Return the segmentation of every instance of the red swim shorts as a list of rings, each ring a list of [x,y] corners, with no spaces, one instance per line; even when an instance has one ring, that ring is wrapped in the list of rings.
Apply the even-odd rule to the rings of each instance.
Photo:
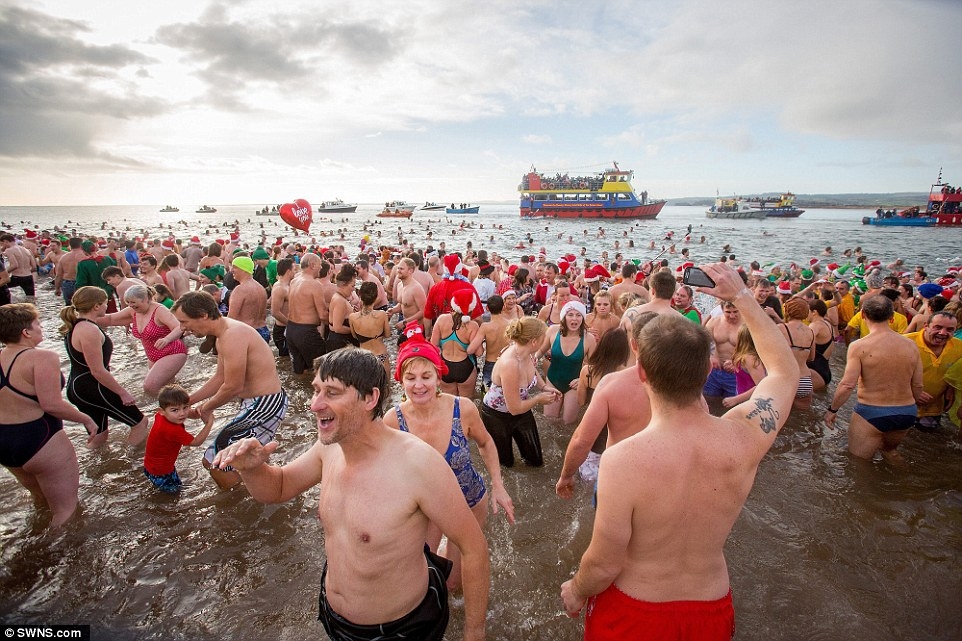
[[[630,639],[658,641],[664,640],[727,641],[734,637],[735,625],[731,591],[723,598],[713,601],[691,601],[649,602],[636,600],[622,592],[613,583],[607,590],[588,600],[584,641],[620,641]]]

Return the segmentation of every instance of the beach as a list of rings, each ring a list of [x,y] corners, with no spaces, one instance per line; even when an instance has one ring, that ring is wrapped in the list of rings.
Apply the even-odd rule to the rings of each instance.
[[[142,476],[142,450],[129,452],[116,425],[106,451],[91,452],[84,447],[81,427],[66,427],[80,458],[82,515],[63,532],[42,535],[29,496],[8,473],[0,473],[0,622],[90,624],[93,639],[282,639],[325,638],[317,618],[317,594],[324,557],[315,490],[283,505],[263,506],[240,491],[220,492],[200,465],[200,452],[184,452],[177,466],[186,485],[179,496],[160,495]],[[845,428],[854,398],[839,413],[840,430],[829,430],[820,419],[832,396],[817,392],[811,411],[794,412],[759,469],[755,485],[726,548],[736,612],[737,639],[958,639],[962,634],[962,614],[956,605],[962,565],[962,446],[949,426],[928,434],[912,430],[900,449],[907,463],[904,468],[853,459],[846,453]],[[370,204],[332,220],[316,214],[310,234],[295,236],[278,217],[253,215],[262,205],[218,205],[215,214],[158,213],[159,207],[2,207],[0,218],[14,230],[62,228],[107,236],[113,230],[200,238],[206,243],[225,236],[237,220],[242,244],[274,243],[277,237],[324,246],[343,244],[353,253],[366,235],[372,245],[399,245],[398,230],[419,249],[445,241],[447,250],[486,249],[511,259],[544,251],[550,261],[568,252],[595,258],[603,251],[645,261],[659,254],[671,231],[678,251],[687,246],[695,263],[717,260],[726,244],[741,263],[804,264],[830,246],[837,261],[843,249],[861,246],[865,254],[886,264],[898,258],[936,274],[962,261],[962,229],[868,228],[860,220],[875,210],[811,210],[794,220],[706,220],[703,208],[668,206],[655,221],[519,220],[516,204],[482,204],[479,216],[440,216],[435,212],[416,212],[409,222],[373,218],[382,205]],[[558,594],[586,547],[592,527],[591,487],[582,483],[573,501],[560,500],[553,491],[571,430],[538,415],[546,464],[537,470],[520,464],[503,471],[506,488],[514,499],[518,524],[509,526],[501,515],[490,518],[486,527],[492,562],[488,639],[580,640],[583,623],[565,617]],[[278,434],[277,464],[293,459],[316,440],[308,383],[294,379],[288,363],[277,366],[291,406]],[[139,342],[115,327],[113,373],[137,398],[146,368]],[[57,333],[59,301],[41,278],[37,302],[42,314],[47,346],[66,357]],[[191,357],[177,380],[191,390],[208,378],[215,357],[196,353],[197,340],[190,339]],[[456,604],[447,638],[460,639],[461,611]],[[844,366],[844,349],[837,349],[832,362],[836,382]],[[144,398],[140,408],[151,415],[157,404]],[[221,421],[232,413],[230,404],[216,414]],[[665,252],[674,267],[682,258]],[[682,242],[691,223],[691,242]]]

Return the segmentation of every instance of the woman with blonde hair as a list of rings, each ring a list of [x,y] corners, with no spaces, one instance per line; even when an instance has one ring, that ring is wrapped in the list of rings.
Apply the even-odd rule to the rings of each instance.
[[[743,324],[738,331],[735,349],[732,358],[732,363],[735,370],[736,396],[722,398],[722,403],[725,408],[729,409],[749,399],[753,390],[767,373],[757,352],[753,339],[747,325]]]
[[[75,513],[78,501],[79,469],[75,449],[63,429],[63,420],[80,423],[87,429],[89,445],[97,431],[97,425],[92,418],[65,401],[61,394],[63,383],[58,353],[38,347],[45,339],[36,306],[28,303],[0,305],[0,341],[5,345],[0,352],[0,401],[4,408],[0,431],[0,461],[32,495],[37,503],[46,503],[52,512],[51,527],[61,526]],[[106,296],[102,290],[95,287],[106,300]]]
[[[148,372],[143,382],[143,389],[148,395],[156,396],[165,385],[172,382],[187,360],[187,347],[180,338],[182,333],[180,324],[167,307],[153,299],[152,290],[142,285],[133,285],[124,294],[126,306],[119,312],[107,315],[95,321],[102,327],[117,326],[129,326],[133,336],[141,341],[148,361]]]
[[[106,315],[107,303],[106,293],[99,287],[85,286],[77,289],[72,298],[72,304],[61,311],[61,318],[64,324],[60,329],[71,366],[70,375],[67,382],[67,399],[81,411],[90,416],[98,426],[97,433],[91,440],[91,447],[101,447],[107,443],[108,418],[113,418],[131,427],[127,444],[134,445],[142,443],[147,436],[148,420],[138,408],[134,397],[114,379],[109,369],[113,346],[111,339],[97,324],[97,320]]]
[[[498,358],[492,371],[492,384],[483,399],[481,410],[482,421],[496,444],[500,463],[510,468],[514,463],[512,440],[518,445],[521,456],[527,464],[537,467],[543,465],[543,455],[536,421],[532,411],[535,406],[551,403],[561,398],[560,392],[541,378],[536,368],[536,355],[541,346],[547,328],[543,322],[533,317],[524,317],[510,323],[505,331],[510,343]]]

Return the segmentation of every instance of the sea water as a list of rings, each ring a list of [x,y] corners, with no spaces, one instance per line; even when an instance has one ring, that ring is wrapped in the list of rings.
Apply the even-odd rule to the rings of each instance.
[[[325,638],[316,614],[324,536],[317,520],[316,490],[282,505],[262,506],[241,491],[219,492],[201,467],[199,449],[184,451],[177,466],[186,485],[178,497],[158,493],[142,476],[142,451],[127,451],[123,428],[113,423],[107,450],[88,452],[80,426],[67,424],[80,461],[82,515],[60,534],[41,534],[42,521],[24,489],[7,472],[0,474],[0,623],[90,623],[93,639],[286,639]],[[760,467],[753,489],[726,548],[735,602],[738,640],[962,639],[962,613],[958,606],[962,558],[962,446],[947,426],[932,434],[911,431],[901,447],[906,467],[854,460],[846,452],[845,430],[852,402],[839,413],[840,430],[829,430],[820,419],[831,397],[821,392],[809,412],[794,412]],[[217,214],[158,213],[159,207],[0,207],[0,220],[10,229],[60,227],[107,236],[115,229],[213,241],[238,223],[242,243],[273,242],[277,237],[357,248],[365,234],[373,245],[398,243],[398,230],[417,246],[463,250],[467,242],[513,259],[545,249],[550,260],[567,253],[614,256],[617,239],[626,258],[653,259],[672,231],[677,250],[687,246],[694,262],[717,260],[726,244],[741,262],[805,263],[830,245],[836,254],[856,246],[885,264],[897,258],[935,274],[962,261],[962,229],[874,228],[860,223],[872,210],[811,210],[793,220],[730,221],[705,219],[703,208],[667,206],[655,221],[520,220],[516,205],[482,205],[480,215],[450,216],[418,212],[408,221],[375,219],[379,204],[332,219],[315,216],[310,235],[294,237],[278,217],[253,215],[262,205],[217,206]],[[492,515],[486,528],[492,562],[488,639],[564,641],[582,638],[582,623],[564,616],[558,586],[572,574],[589,540],[593,521],[589,486],[583,483],[572,501],[559,500],[553,492],[571,430],[538,415],[546,460],[543,468],[503,468],[504,482],[516,505],[517,525]],[[308,407],[312,390],[281,361],[278,374],[290,396],[290,409],[278,433],[277,463],[289,461],[312,445],[317,435]],[[157,406],[139,390],[147,366],[139,343],[120,328],[108,329],[116,346],[111,369],[149,415]],[[60,302],[40,278],[37,303],[42,311],[47,348],[59,351],[65,372],[68,364],[57,331]],[[177,380],[194,390],[213,372],[214,356],[197,354],[195,340],[189,339],[192,355]],[[447,638],[461,639],[462,612],[456,603]],[[838,349],[832,363],[836,382],[844,365],[844,349]],[[233,414],[230,404],[217,413],[219,422]],[[691,243],[681,242],[690,223]],[[681,257],[665,254],[675,266]]]

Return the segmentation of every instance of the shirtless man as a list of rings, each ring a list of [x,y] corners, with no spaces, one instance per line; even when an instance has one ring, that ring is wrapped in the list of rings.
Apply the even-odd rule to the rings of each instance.
[[[172,311],[181,325],[184,334],[192,334],[199,337],[214,337],[217,349],[217,367],[213,376],[190,396],[189,403],[194,406],[189,417],[209,422],[215,409],[237,398],[241,400],[239,413],[223,427],[205,452],[204,464],[219,487],[227,490],[241,481],[236,471],[213,465],[216,454],[236,441],[250,437],[265,445],[272,440],[286,412],[288,399],[278,379],[273,352],[254,330],[245,323],[220,315],[217,302],[209,293],[199,291],[186,293],[175,302]]]
[[[287,358],[289,354],[285,333],[287,328],[289,309],[289,286],[295,274],[293,258],[283,258],[277,261],[277,280],[273,286],[270,301],[271,316],[274,320],[274,326],[272,332],[274,343],[277,348],[279,357]]]
[[[309,372],[314,360],[328,350],[325,341],[329,311],[329,307],[325,294],[325,289],[319,277],[322,269],[330,266],[314,253],[308,253],[302,257],[298,274],[291,279],[287,296],[288,306],[286,337],[287,345],[292,361],[293,372],[298,375]]]
[[[624,293],[629,292],[638,296],[646,303],[650,301],[650,295],[647,289],[634,280],[638,272],[638,267],[633,263],[624,263],[621,269],[622,278],[622,282],[609,288],[614,301],[618,301]],[[618,310],[622,312],[625,310]]]
[[[919,351],[914,341],[893,331],[888,324],[894,312],[892,302],[884,296],[874,296],[862,305],[863,320],[869,325],[869,335],[854,342],[848,348],[845,370],[823,419],[830,427],[834,426],[838,411],[857,387],[857,402],[850,419],[848,433],[848,451],[856,457],[871,459],[879,451],[888,461],[899,462],[901,458],[896,449],[916,420],[917,405],[923,395],[923,367]]]
[[[57,263],[66,253],[63,249],[62,243],[57,240],[53,240],[45,250],[43,258],[40,262],[41,271],[44,273],[50,273],[54,271]]]
[[[742,317],[738,308],[730,300],[722,303],[723,313],[710,319],[704,326],[711,333],[713,349],[711,357],[711,369],[703,393],[706,398],[717,399],[736,395],[735,368],[732,361],[737,343],[737,336],[742,323]]]
[[[358,276],[362,281],[371,282],[375,284],[378,290],[378,295],[373,308],[380,310],[386,310],[388,306],[388,300],[383,283],[379,277],[371,271],[367,260],[358,260],[355,266],[357,270]]]
[[[698,625],[699,638],[730,638],[734,633],[734,616],[724,546],[752,486],[760,461],[771,446],[789,414],[799,373],[790,349],[733,268],[714,264],[701,266],[717,285],[704,291],[720,299],[737,302],[768,373],[748,400],[718,418],[705,412],[701,392],[707,374],[711,338],[705,329],[678,315],[663,314],[650,321],[639,334],[638,374],[650,396],[652,417],[646,429],[608,448],[602,458],[598,482],[598,509],[590,544],[574,577],[561,586],[561,595],[567,614],[576,618],[590,598],[585,624],[585,639],[631,639],[647,627],[664,631],[665,637],[684,638]]]
[[[158,272],[158,262],[153,255],[147,254],[142,257],[140,267],[138,271],[140,279],[149,285],[165,284],[162,278]]]
[[[434,284],[440,280],[440,275],[437,275],[437,269],[441,264],[440,260],[435,257],[436,261],[433,276],[430,270],[424,270],[420,268],[422,264],[416,263],[416,267],[413,273],[414,280],[422,286],[426,295],[434,285]]]
[[[266,343],[270,343],[270,333],[266,325],[267,303],[267,295],[265,289],[253,278],[254,262],[250,257],[240,255],[233,259],[231,266],[231,274],[238,283],[231,293],[229,300],[228,317],[245,323],[256,330]]]
[[[311,409],[317,421],[318,440],[312,447],[283,468],[266,464],[277,443],[264,446],[251,438],[231,446],[214,460],[217,465],[230,465],[239,471],[253,498],[264,503],[282,503],[320,484],[318,510],[323,527],[326,564],[321,574],[320,619],[330,639],[411,639],[441,641],[448,623],[448,596],[445,579],[451,563],[425,550],[429,523],[438,527],[462,555],[464,602],[464,640],[483,640],[489,588],[489,559],[486,541],[447,463],[434,448],[408,433],[386,427],[381,419],[390,395],[388,375],[376,357],[366,350],[342,349],[318,358]]]
[[[430,335],[430,322],[424,319],[424,311],[426,303],[426,292],[415,279],[414,275],[417,271],[415,260],[406,257],[401,259],[396,268],[397,280],[397,296],[398,304],[389,311],[391,315],[400,313],[401,319],[396,325],[397,329],[403,333],[404,328],[408,322],[417,321],[428,326],[424,328],[425,335]]]
[[[498,357],[510,342],[506,335],[506,330],[512,319],[506,318],[502,313],[504,306],[504,298],[493,293],[488,299],[488,308],[491,316],[489,321],[482,323],[467,349],[467,353],[480,356],[482,342],[484,346],[485,360],[482,371],[482,380],[486,390],[491,384],[491,374]]]
[[[10,234],[1,234],[0,239],[0,244],[3,248],[3,254],[6,260],[6,269],[10,277],[9,288],[20,287],[29,300],[35,298],[35,292],[33,272],[37,270],[37,262],[35,257],[24,247],[16,243],[16,238]]]
[[[122,309],[127,306],[125,295],[126,291],[131,287],[135,285],[142,285],[146,287],[146,284],[140,279],[126,277],[120,266],[109,266],[104,269],[102,273],[102,277],[107,284],[114,288],[119,302],[119,308]]]
[[[675,279],[670,272],[663,270],[658,270],[649,278],[651,301],[630,308],[623,313],[620,327],[631,333],[634,319],[643,312],[650,311],[660,314],[683,316],[672,306],[676,285]]]
[[[638,375],[637,368],[632,367],[604,375],[596,387],[586,411],[571,437],[565,453],[563,467],[556,485],[556,493],[560,498],[569,499],[573,497],[576,477],[580,467],[589,457],[590,451],[599,454],[609,447],[633,435],[646,427],[651,417],[651,409],[647,392]],[[632,332],[629,343],[633,361],[637,359],[638,350],[637,342],[640,332],[648,322],[658,316],[653,311],[638,316],[632,326]],[[624,401],[631,398],[630,404]]]
[[[190,282],[191,274],[181,267],[180,259],[179,255],[171,253],[164,258],[164,262],[169,268],[166,274],[166,285],[171,292],[171,296],[175,301],[182,295],[190,290]]]
[[[68,242],[70,250],[58,260],[54,270],[54,278],[55,294],[63,296],[66,305],[70,305],[72,296],[76,288],[77,264],[87,256],[81,246],[83,241],[78,237],[71,237]]]

